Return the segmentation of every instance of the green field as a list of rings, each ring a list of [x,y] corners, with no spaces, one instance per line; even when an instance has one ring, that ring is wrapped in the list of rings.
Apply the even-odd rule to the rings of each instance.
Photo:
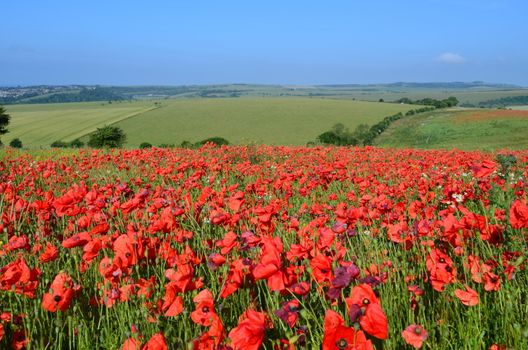
[[[324,99],[294,98],[241,98],[239,99],[207,99],[164,102],[164,106],[156,110],[116,123],[128,134],[128,145],[137,147],[141,142],[178,144],[185,140],[196,142],[209,137],[221,136],[233,143],[248,143],[252,142],[283,145],[302,145],[313,140],[320,134],[339,122],[352,129],[361,123],[374,124],[385,116],[414,108],[407,105]]]
[[[9,133],[2,136],[2,140],[4,144],[15,138],[20,138],[25,146],[29,148],[47,147],[56,140],[71,141],[93,132],[96,128],[106,124],[111,124],[132,116],[152,110],[155,106],[152,102],[110,103],[93,103],[36,104],[26,105],[15,105],[5,106],[11,117],[11,121],[8,127]]]
[[[376,145],[391,147],[444,148],[475,149],[491,150],[502,149],[528,149],[528,111],[512,110],[491,110],[477,109],[467,110],[455,109],[449,110],[435,111],[403,118],[395,122],[381,135],[376,140]]]
[[[82,103],[15,105],[6,108],[13,118],[9,128],[10,132],[2,137],[5,144],[15,137],[19,137],[27,148],[47,147],[55,140],[70,141],[78,137],[83,137],[104,124],[113,124],[122,128],[128,136],[127,147],[136,147],[144,141],[156,145],[164,143],[177,145],[184,141],[196,142],[209,137],[218,136],[224,137],[232,143],[248,143],[253,142],[270,144],[301,145],[313,140],[320,134],[339,122],[353,130],[360,123],[374,124],[387,115],[406,111],[416,107],[397,104],[314,98],[225,98],[221,99],[202,99],[162,100],[160,108],[155,108],[153,101],[112,103]]]

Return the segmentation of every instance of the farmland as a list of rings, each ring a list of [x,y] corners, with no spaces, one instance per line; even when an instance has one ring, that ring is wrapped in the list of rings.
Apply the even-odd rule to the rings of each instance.
[[[215,99],[174,101],[154,111],[116,123],[129,135],[128,145],[133,146],[138,145],[142,142],[178,144],[185,140],[195,142],[209,137],[220,136],[235,144],[256,142],[258,143],[284,145],[304,145],[337,123],[342,123],[353,130],[360,123],[374,124],[387,115],[407,111],[414,106],[369,102],[300,98],[266,98],[264,99]]]
[[[18,105],[8,106],[7,109],[12,118],[9,128],[9,133],[1,139],[5,140],[20,138],[24,143],[25,147],[31,148],[48,147],[53,142],[58,140],[69,141],[82,137],[96,130],[96,128],[106,124],[111,124],[132,116],[152,110],[155,106],[151,103],[132,102],[119,104],[95,103],[36,104],[32,105]]]
[[[391,125],[376,141],[377,145],[392,147],[404,147],[434,148],[484,149],[488,150],[503,149],[528,149],[528,111],[518,110],[491,110],[481,109],[467,110],[453,109],[451,110],[440,110],[403,118]]]
[[[8,106],[8,112],[13,116],[9,128],[11,132],[2,138],[7,140],[19,137],[27,148],[47,147],[56,140],[69,141],[85,135],[106,124],[115,124],[124,130],[128,138],[127,147],[137,147],[142,142],[149,142],[156,145],[164,143],[178,145],[184,140],[195,142],[214,136],[221,136],[233,143],[260,143],[294,145],[304,145],[336,123],[341,122],[351,129],[361,123],[373,124],[388,115],[409,110],[414,106],[384,103],[313,98],[229,98],[225,99],[206,99],[162,100],[160,109],[156,107],[153,101],[141,101],[112,103],[81,103],[16,105]]]
[[[508,163],[497,162],[495,154],[477,152],[406,150],[367,148],[242,146],[217,148],[206,146],[196,150],[168,149],[101,151],[88,150],[60,152],[4,150],[0,167],[0,299],[0,347],[43,349],[259,349],[404,349],[412,346],[428,349],[527,349],[528,277],[526,273],[528,214],[526,187],[528,152],[512,151]]]

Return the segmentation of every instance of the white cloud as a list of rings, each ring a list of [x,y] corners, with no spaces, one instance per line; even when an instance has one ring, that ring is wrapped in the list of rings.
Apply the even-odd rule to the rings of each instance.
[[[448,53],[444,53],[437,57],[437,61],[442,63],[451,64],[461,64],[466,62],[466,59],[460,55],[455,53],[451,53],[447,52]]]

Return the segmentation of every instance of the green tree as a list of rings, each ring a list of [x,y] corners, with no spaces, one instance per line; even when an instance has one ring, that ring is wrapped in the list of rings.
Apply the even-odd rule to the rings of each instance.
[[[229,141],[221,137],[212,137],[198,142],[197,145],[197,146],[201,146],[206,144],[207,143],[212,143],[218,146],[225,145],[229,145]]]
[[[17,148],[22,148],[23,146],[22,141],[18,138],[16,138],[12,140],[11,141],[9,144],[10,147]]]
[[[8,132],[7,126],[9,123],[10,119],[10,115],[8,114],[3,106],[0,106],[0,135],[2,135]]]
[[[77,138],[69,143],[69,146],[73,148],[80,148],[84,147],[84,142],[80,140]]]
[[[354,136],[343,124],[339,123],[334,125],[330,131],[325,132],[321,134],[317,137],[317,141],[324,144],[330,144],[339,146],[352,145],[358,145],[358,140]]]
[[[365,142],[370,139],[370,135],[371,129],[369,125],[365,124],[361,124],[356,127],[356,128],[353,134],[353,135],[360,143],[364,145],[368,143]]]
[[[55,141],[49,146],[52,148],[67,148],[69,144],[63,141],[57,140],[59,141]]]
[[[95,148],[105,148],[103,147],[112,148],[119,148],[123,146],[126,140],[126,135],[122,129],[118,127],[114,126],[105,126],[99,129],[98,127],[95,132],[91,134],[88,142],[88,146]]]

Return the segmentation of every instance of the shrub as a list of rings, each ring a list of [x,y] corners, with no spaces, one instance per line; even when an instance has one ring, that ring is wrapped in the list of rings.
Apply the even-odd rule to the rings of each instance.
[[[141,149],[151,148],[152,146],[152,144],[148,142],[142,142],[139,146],[140,150]]]
[[[53,148],[67,148],[69,144],[63,141],[55,141],[49,145]]]
[[[207,143],[212,143],[218,146],[225,145],[229,145],[229,141],[221,137],[212,137],[201,141],[196,144],[199,146],[204,145]]]
[[[78,139],[75,139],[69,143],[69,146],[73,148],[81,148],[85,146],[84,142]]]
[[[160,148],[174,148],[175,146],[176,145],[172,144],[162,143],[164,144],[160,144],[159,147]]]
[[[323,133],[317,137],[317,141],[324,144],[330,144],[338,146],[355,145],[359,144],[357,138],[346,129],[343,124],[339,123],[335,124],[331,130]]]
[[[194,145],[190,142],[185,140],[186,141],[183,141],[180,145],[181,148],[193,148]]]
[[[91,134],[88,143],[89,146],[95,148],[101,148],[105,147],[110,148],[118,148],[122,147],[126,140],[126,136],[122,129],[118,127],[114,126],[105,126],[101,128],[97,128],[95,132]]]
[[[16,138],[12,140],[11,141],[9,145],[10,147],[17,148],[22,148],[23,146],[22,141],[18,138]]]

